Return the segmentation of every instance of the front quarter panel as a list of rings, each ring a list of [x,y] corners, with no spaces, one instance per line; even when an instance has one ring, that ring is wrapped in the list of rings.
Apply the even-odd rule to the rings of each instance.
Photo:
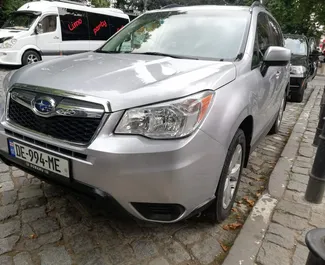
[[[233,137],[240,125],[246,117],[253,114],[257,108],[257,95],[253,88],[256,87],[255,81],[248,78],[250,74],[247,74],[227,85],[217,90],[215,95],[214,102],[212,106],[208,117],[200,129],[224,146],[226,150],[227,150]]]

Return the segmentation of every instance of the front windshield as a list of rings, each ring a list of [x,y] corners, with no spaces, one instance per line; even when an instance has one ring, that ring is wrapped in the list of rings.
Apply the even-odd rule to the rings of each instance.
[[[291,50],[292,54],[297,55],[307,55],[307,49],[308,49],[306,41],[302,39],[298,39],[286,38],[285,41],[285,47]]]
[[[2,29],[6,29],[23,30],[28,30],[31,26],[37,17],[37,16],[31,13],[24,13],[14,12],[16,13],[12,13],[7,21],[6,21],[2,27]]]
[[[127,53],[139,54],[148,53],[163,54],[173,56],[193,58],[225,60],[233,60],[237,57],[244,39],[244,33],[249,21],[249,12],[243,11],[214,10],[210,11],[204,10],[190,11],[171,11],[148,13],[140,17],[132,22],[106,43],[98,52]]]

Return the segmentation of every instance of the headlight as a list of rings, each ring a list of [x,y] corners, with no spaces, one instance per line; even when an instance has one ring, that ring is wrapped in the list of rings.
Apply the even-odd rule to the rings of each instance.
[[[306,67],[302,66],[291,66],[290,69],[290,73],[292,74],[296,74],[298,75],[303,74],[307,71]]]
[[[207,91],[196,94],[177,100],[154,105],[127,110],[124,114],[115,131],[116,134],[129,134],[140,135],[155,139],[172,139],[184,137],[189,135],[196,130],[204,119],[211,105],[214,94],[214,91]]]
[[[12,48],[14,46],[17,41],[17,39],[10,37],[8,37],[4,42],[0,44],[0,48]]]

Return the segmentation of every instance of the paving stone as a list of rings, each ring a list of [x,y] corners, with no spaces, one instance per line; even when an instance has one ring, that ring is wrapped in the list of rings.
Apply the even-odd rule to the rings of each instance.
[[[49,211],[56,210],[54,209],[59,210],[63,208],[67,208],[69,204],[68,200],[65,198],[61,198],[55,197],[50,199],[49,199],[47,204],[47,208]]]
[[[183,247],[178,243],[174,241],[168,241],[163,250],[164,256],[168,258],[173,264],[177,264],[191,259],[189,255]]]
[[[132,243],[132,247],[136,257],[138,260],[142,260],[151,258],[157,255],[158,253],[156,245],[150,240],[137,240]]]
[[[94,248],[94,243],[90,237],[91,236],[87,233],[82,233],[73,236],[69,243],[70,243],[71,247],[74,252],[74,253],[78,254],[80,253],[89,251]]]
[[[280,201],[276,208],[278,210],[280,210],[306,219],[309,219],[311,211],[311,207],[309,206],[304,205],[287,201],[283,200],[281,201]]]
[[[176,238],[185,245],[193,244],[201,239],[201,231],[195,228],[186,228],[182,229],[175,234],[175,238]]]
[[[8,172],[9,170],[9,166],[5,165],[7,164],[1,163],[0,166],[0,173]]]
[[[65,238],[69,239],[74,236],[78,234],[84,233],[92,229],[81,223],[77,223],[79,224],[75,224],[68,227],[64,228],[63,233]],[[112,229],[111,231],[113,231]],[[106,237],[106,234],[105,235]]]
[[[106,256],[107,254],[112,264],[116,265],[121,264],[123,264],[133,259],[133,252],[130,246],[126,245],[118,245],[120,246],[115,246],[112,248],[104,248],[104,252]]]
[[[65,227],[70,226],[77,223],[81,220],[81,215],[79,211],[77,209],[73,208],[69,208],[64,211],[65,212],[59,213],[58,212],[57,217],[62,227]]]
[[[304,162],[312,165],[312,159],[310,158],[305,157],[301,156],[299,156],[295,159],[298,161]]]
[[[19,239],[19,236],[14,235],[3,239],[0,239],[0,255],[1,255],[8,252],[12,251],[15,245]]]
[[[325,216],[324,214],[320,214],[315,212],[312,212],[311,219],[309,223],[314,226],[319,227],[323,227],[325,223]]]
[[[287,188],[289,190],[300,192],[304,192],[306,191],[307,185],[302,183],[290,180],[288,185]]]
[[[0,265],[13,265],[13,261],[11,256],[6,256],[6,255],[4,256],[0,256]]]
[[[305,157],[311,158],[313,157],[314,151],[313,147],[309,146],[311,147],[307,147],[308,146],[304,147],[300,147],[299,150],[299,154]]]
[[[26,173],[24,171],[20,170],[16,170],[12,172],[12,176],[15,178],[17,178],[24,177]]]
[[[45,234],[37,238],[27,240],[25,243],[25,245],[26,249],[30,250],[34,250],[40,248],[40,247],[48,244],[55,243],[60,240],[61,240],[62,236],[62,234],[60,231],[56,231],[56,232]]]
[[[20,205],[22,210],[32,208],[38,207],[42,206],[46,204],[46,198],[44,197],[32,197],[34,198],[23,199],[20,201]]]
[[[309,180],[309,176],[300,174],[293,174],[295,173],[291,174],[290,179],[290,180],[302,183],[307,185]]]
[[[195,244],[191,249],[192,252],[195,257],[199,260],[200,264],[206,265],[209,264],[214,261],[217,256],[221,253],[223,252],[219,242],[215,238],[211,237],[205,239],[199,244]]]
[[[54,218],[49,217],[49,218],[40,219],[32,223],[31,224],[32,227],[36,234],[39,235],[45,234],[51,232],[53,232],[59,229],[60,229],[59,225],[56,219]]]
[[[260,158],[256,157],[251,157],[249,161],[251,165],[252,164],[255,165],[259,167],[263,165],[264,162],[265,161]]]
[[[43,192],[39,187],[38,189],[38,184],[36,187],[32,187],[36,185],[30,185],[32,186],[28,186],[28,188],[24,188],[23,190],[19,192],[18,196],[19,200],[26,199],[34,197],[39,197],[43,196]]]
[[[2,193],[2,196],[1,201],[2,205],[6,205],[15,203],[17,199],[17,191],[15,190],[11,191],[7,191]]]
[[[0,184],[0,193],[3,192],[10,191],[14,190],[14,183],[11,181],[6,181],[8,182],[4,182]]]
[[[279,212],[275,212],[273,216],[273,217],[272,221],[286,227],[291,228],[297,230],[302,230],[306,227],[307,223],[307,220],[304,219],[299,217],[288,214],[283,213]]]
[[[0,207],[0,221],[2,221],[8,219],[10,217],[17,215],[18,211],[18,209],[17,205],[16,205],[10,204],[12,205],[8,205]]]
[[[313,164],[310,162],[306,162],[297,160],[294,162],[294,166],[300,168],[304,168],[311,169],[311,168]]]
[[[157,258],[153,260],[148,264],[150,265],[170,265],[167,260],[161,257]]]
[[[309,251],[307,247],[301,245],[297,245],[297,247],[294,254],[293,259],[293,265],[305,265],[306,263]]]
[[[77,258],[77,263],[75,264],[82,265],[113,265],[113,264],[103,259],[102,254],[101,256],[100,251],[97,250],[99,249],[94,249],[96,250],[85,252],[87,253],[83,253],[83,255],[79,255]]]
[[[33,236],[34,232],[31,227],[31,226],[27,224],[23,224],[22,227],[22,236],[25,238],[30,238],[32,234]]]
[[[268,233],[266,235],[266,240],[288,249],[293,249],[293,248],[295,244],[295,233],[291,230],[287,228],[275,223],[271,223],[269,227]]]
[[[71,258],[66,250],[63,246],[59,246],[61,247],[53,247],[45,249],[39,254],[41,259],[41,265],[71,265],[72,263]]]
[[[3,173],[1,174],[0,175],[0,183],[11,181],[12,181],[11,178],[10,173]]]
[[[304,204],[309,205],[307,201],[304,199],[305,193],[303,192],[298,192],[294,191],[286,190],[284,195],[284,199],[289,201],[301,204]]]
[[[306,168],[294,166],[292,168],[292,172],[300,174],[303,174],[308,175],[309,173],[309,168]]]
[[[0,238],[4,238],[20,231],[20,221],[18,220],[14,220],[1,224],[0,225]]]
[[[261,265],[286,265],[290,264],[290,252],[287,250],[275,244],[267,242],[264,242],[261,247],[257,256],[257,263]]]
[[[311,230],[315,228],[313,227],[309,226],[306,228],[297,235],[296,238],[297,242],[301,244],[302,245],[306,245],[305,240],[306,234]]]
[[[26,252],[23,252],[18,254],[13,258],[14,262],[14,265],[33,265],[33,262],[32,262],[30,254]]]
[[[52,185],[45,183],[44,188],[44,193],[47,198],[53,197],[57,197],[63,195],[63,193],[64,193],[62,189],[57,186],[53,185]]]
[[[23,223],[27,223],[35,221],[42,218],[46,217],[45,208],[43,205],[42,207],[27,209],[22,211],[22,221]]]

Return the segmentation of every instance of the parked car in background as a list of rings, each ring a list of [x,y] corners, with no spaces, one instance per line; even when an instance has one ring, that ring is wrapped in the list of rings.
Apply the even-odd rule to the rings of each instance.
[[[30,65],[10,74],[5,78],[4,85],[7,92],[7,103],[2,99],[0,106],[5,106],[0,113],[0,157],[5,163],[16,166],[46,181],[58,183],[78,190],[82,189],[108,198],[114,198],[123,208],[136,217],[147,221],[168,223],[178,221],[204,210],[214,221],[221,222],[230,214],[240,183],[242,168],[246,166],[250,154],[267,134],[278,132],[285,108],[290,76],[290,50],[284,48],[284,39],[278,24],[269,12],[257,2],[250,7],[232,6],[208,6],[178,7],[147,12],[131,22],[95,51]]]
[[[322,54],[318,50],[317,44],[315,38],[310,38],[308,39],[309,55],[309,70],[310,74],[309,81],[312,81],[315,77],[317,75],[317,71],[319,62],[319,56]]]
[[[310,76],[309,57],[310,51],[309,53],[308,41],[307,37],[301,35],[289,34],[285,34],[285,47],[291,50],[291,54],[292,54],[291,58],[290,79],[290,86],[289,97],[291,101],[296,102],[302,102],[304,94],[305,88],[306,90],[308,84],[308,80]]]
[[[35,2],[26,3],[15,12],[11,14],[10,18],[6,21],[0,30],[0,64],[15,65],[24,65],[64,55],[69,55],[88,51],[96,49],[119,30],[129,22],[129,17],[121,11],[117,9],[107,8],[95,8],[67,1],[39,1]]]

